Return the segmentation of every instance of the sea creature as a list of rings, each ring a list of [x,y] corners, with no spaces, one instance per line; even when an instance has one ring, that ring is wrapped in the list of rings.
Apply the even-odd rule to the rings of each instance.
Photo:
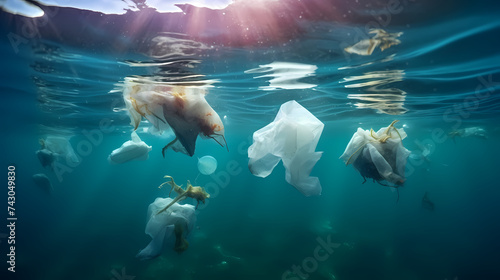
[[[389,169],[397,164],[395,155],[399,151],[391,151],[392,146],[398,146],[407,135],[401,127],[400,131],[393,126],[400,120],[394,120],[387,128],[381,128],[377,133],[372,129],[365,131],[359,128],[349,143],[344,154],[339,158],[344,159],[346,165],[353,163],[354,167],[359,170],[366,182],[366,177],[374,179],[379,183],[384,179],[397,185],[402,185],[405,179],[390,170],[386,170],[382,172],[378,169]],[[410,152],[401,145],[403,156],[406,160]],[[387,144],[389,139],[395,142],[386,146],[382,144]],[[398,168],[404,175],[404,167],[399,166]],[[396,132],[397,138],[392,132]],[[361,155],[362,160],[358,161]],[[374,151],[374,155],[370,154]],[[374,144],[378,147],[373,147]],[[358,144],[357,148],[354,147]]]
[[[134,130],[138,128],[140,121],[144,117],[160,132],[165,130],[171,128],[175,134],[175,138],[162,149],[162,155],[165,156],[165,151],[170,148],[177,152],[181,152],[190,156],[194,155],[197,136],[212,139],[222,146],[227,148],[227,144],[224,136],[224,127],[219,116],[208,103],[205,98],[206,93],[204,88],[199,86],[182,86],[166,84],[152,81],[143,81],[139,82],[132,80],[132,78],[125,79],[125,88],[123,92],[123,96]]]
[[[157,197],[154,202],[149,205],[148,210],[147,222],[145,230],[145,233],[151,237],[152,239],[150,243],[135,256],[142,260],[152,259],[160,255],[164,241],[171,238],[173,234],[175,238],[174,250],[179,253],[183,252],[188,248],[189,244],[185,238],[193,228],[196,221],[195,208],[193,205],[187,204],[181,205],[177,203],[171,203],[173,199],[171,198],[165,198]],[[168,210],[161,213],[157,213],[167,205],[171,205]]]
[[[403,147],[402,140],[407,136],[403,129],[398,129],[393,126],[399,121],[395,120],[387,127],[379,129],[376,133],[373,129],[368,130],[358,129],[351,139],[344,152],[340,158],[348,165],[353,164],[354,168],[358,170],[363,178],[365,183],[367,178],[371,178],[378,183],[384,186],[393,187],[398,191],[398,200],[399,198],[399,192],[397,188],[403,185],[405,181],[404,173],[406,164],[410,151]],[[385,185],[384,181],[390,183]]]
[[[395,129],[396,132],[401,140],[402,140],[401,134],[400,134],[398,130],[394,128],[394,124],[400,121],[398,120],[394,120],[386,129],[382,129],[377,132],[376,132],[371,128],[369,132],[370,137],[374,139],[373,140],[371,139],[360,146],[351,154],[345,163],[347,165],[351,164],[353,156],[354,156],[364,148],[364,146],[372,142],[386,143],[388,139],[392,137],[392,135],[390,129]],[[382,131],[382,133],[379,132]],[[358,131],[359,133],[359,128]]]
[[[165,211],[171,206],[175,203],[188,197],[195,199],[197,202],[196,208],[200,202],[205,203],[205,199],[209,198],[210,196],[202,187],[198,186],[192,186],[189,180],[187,182],[187,186],[186,190],[182,189],[182,185],[180,186],[175,183],[172,176],[167,175],[163,177],[171,180],[160,184],[159,188],[162,188],[166,184],[168,184],[172,187],[169,193],[169,197],[173,189],[178,195],[178,196],[162,209],[157,212],[158,215]]]

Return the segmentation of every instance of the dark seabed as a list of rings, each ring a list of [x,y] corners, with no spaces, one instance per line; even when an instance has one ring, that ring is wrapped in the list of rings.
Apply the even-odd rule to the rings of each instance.
[[[500,193],[498,182],[500,147],[500,7],[496,1],[463,1],[393,0],[375,1],[289,0],[191,1],[184,4],[159,6],[158,1],[87,1],[32,1],[10,0],[0,3],[1,94],[3,183],[1,220],[6,224],[0,231],[1,279],[72,280],[222,279],[431,280],[500,279]],[[324,152],[310,174],[321,181],[321,195],[305,196],[285,180],[285,168],[280,162],[267,178],[256,177],[250,172],[248,152],[253,133],[272,122],[283,103],[295,100],[325,125],[315,151]],[[165,240],[158,257],[143,261],[135,256],[152,240],[145,232],[148,207],[158,197],[169,197],[169,187],[158,188],[170,174],[185,189],[187,180],[211,194],[195,211],[196,222],[187,225],[189,248],[181,253],[174,252],[174,234]],[[389,182],[364,179],[356,169],[339,159],[358,127],[368,130],[386,127],[393,121],[408,134],[401,143],[411,152],[406,163],[404,185],[396,187]],[[201,108],[173,103],[193,115],[203,114],[190,128],[179,121],[180,111],[167,116],[167,107],[141,107],[139,97],[126,107],[122,92],[153,84],[180,91],[179,96],[205,89],[207,102],[215,111],[205,114]],[[162,157],[162,148],[179,135],[167,130],[161,135],[149,127],[177,123],[176,132],[202,134],[200,121],[218,115],[224,127],[224,140],[216,128],[197,139],[193,157],[169,147]],[[142,119],[136,133],[151,149],[148,160],[110,164],[107,157],[131,137],[130,111]],[[208,154],[219,162],[216,171],[210,175],[200,174],[197,161]],[[31,15],[15,14],[31,2]],[[179,203],[196,206],[197,200],[188,198]],[[294,173],[307,176],[304,166]]]

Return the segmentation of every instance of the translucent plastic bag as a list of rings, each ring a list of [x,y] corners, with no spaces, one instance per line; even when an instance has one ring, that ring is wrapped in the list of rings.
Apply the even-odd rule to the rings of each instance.
[[[248,150],[249,162],[248,166],[253,175],[260,177],[267,177],[273,170],[281,159],[286,170],[286,181],[297,189],[306,196],[321,194],[321,185],[318,178],[310,176],[312,169],[318,160],[321,158],[322,152],[315,152],[316,147],[322,132],[324,124],[307,110],[295,101],[289,101],[282,105],[274,121],[263,128],[255,132],[253,136],[253,143]]]
[[[53,136],[49,136],[45,139],[41,139],[39,140],[41,147],[36,153],[43,167],[47,167],[54,168],[54,162],[59,161],[70,166],[76,166],[80,162],[78,157],[74,151],[67,137]]]
[[[365,180],[370,178],[379,183],[385,185],[383,181],[388,182],[390,187],[397,187],[403,185],[405,181],[405,168],[408,156],[410,155],[410,151],[403,147],[402,140],[407,136],[403,128],[398,129],[393,126],[398,121],[394,121],[387,127],[383,127],[376,132],[372,130],[365,130],[358,128],[357,132],[353,135],[343,154],[340,158],[348,165],[353,164],[354,168],[358,170]]]
[[[176,138],[163,148],[162,152],[165,157],[165,150],[170,148],[176,152],[180,152],[193,157],[195,150],[196,140],[198,136],[212,139],[222,146],[227,146],[225,141],[224,132],[224,127],[219,116],[205,99],[206,91],[205,87],[195,86],[182,86],[143,81],[138,82],[130,78],[126,78],[123,96],[127,111],[131,120],[131,124],[137,129],[143,116],[155,127],[159,133],[170,128],[172,129],[175,134]]]
[[[165,240],[171,238],[174,232],[176,238],[174,250],[178,251],[187,249],[187,242],[184,238],[192,229],[196,220],[195,211],[195,206],[187,204],[183,205],[175,203],[169,207],[167,211],[159,213],[158,212],[174,200],[171,198],[156,198],[154,202],[149,205],[148,210],[148,222],[146,226],[145,233],[151,236],[152,239],[150,243],[135,256],[142,260],[152,259],[160,255]]]
[[[120,148],[113,150],[111,154],[108,157],[108,162],[112,164],[119,164],[133,160],[147,160],[149,156],[149,151],[151,151],[152,147],[147,145],[144,141],[143,142],[134,130],[131,134],[131,140],[125,142]]]

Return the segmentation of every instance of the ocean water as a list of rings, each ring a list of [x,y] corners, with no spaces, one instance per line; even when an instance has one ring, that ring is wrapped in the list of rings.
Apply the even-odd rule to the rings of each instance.
[[[499,171],[500,144],[500,7],[493,1],[350,1],[242,1],[223,6],[221,1],[211,1],[223,7],[180,5],[175,11],[161,13],[132,2],[113,1],[117,6],[126,3],[131,10],[125,14],[101,13],[82,7],[42,6],[45,16],[32,18],[12,13],[4,2],[0,13],[1,85],[3,192],[1,218],[7,226],[15,216],[15,228],[1,227],[2,279],[180,279],[349,279],[500,279],[500,193],[496,176]],[[228,150],[210,139],[198,139],[194,157],[168,150],[163,158],[161,150],[175,136],[167,132],[160,136],[146,132],[150,122],[143,119],[137,133],[152,149],[147,160],[110,165],[107,156],[130,138],[131,127],[122,96],[125,77],[159,81],[175,85],[208,85],[206,99],[222,119]],[[285,181],[285,168],[280,163],[266,179],[253,176],[248,168],[248,152],[253,133],[273,121],[281,105],[294,99],[325,124],[316,151],[324,152],[310,175],[320,178],[322,195],[306,197]],[[158,197],[169,197],[168,188],[158,189],[167,174],[185,186],[187,180],[206,188],[211,197],[196,210],[196,223],[187,237],[189,248],[181,254],[173,251],[173,240],[166,240],[159,257],[141,262],[135,255],[152,240],[145,232],[148,206]],[[408,133],[402,144],[412,152],[406,165],[406,182],[396,190],[362,178],[359,172],[339,159],[357,128],[378,130],[394,121]],[[74,150],[79,163],[60,162],[57,168],[43,167],[35,154],[40,148],[39,140],[51,136],[66,137]],[[382,50],[378,45],[370,56],[350,53],[344,49],[375,36],[370,30],[380,28],[401,42]],[[218,160],[217,170],[211,175],[198,174],[197,161],[206,154]],[[34,183],[33,174],[44,173],[54,187],[50,193]],[[8,166],[15,166],[15,194],[8,194]],[[15,244],[15,272],[9,271],[12,248]],[[433,204],[432,209],[422,201],[426,194]],[[180,203],[197,205],[189,197]],[[15,196],[15,204],[9,205],[8,197]]]

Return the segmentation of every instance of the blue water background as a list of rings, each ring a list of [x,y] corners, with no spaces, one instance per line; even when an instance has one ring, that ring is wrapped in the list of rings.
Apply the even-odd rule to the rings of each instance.
[[[434,18],[409,26],[390,26],[390,32],[404,32],[401,44],[368,57],[343,55],[338,42],[347,38],[327,29],[352,30],[356,27],[327,23],[287,48],[226,48],[205,58],[196,71],[218,81],[210,91],[206,99],[224,120],[229,152],[212,141],[199,139],[194,157],[168,151],[164,160],[160,149],[169,141],[141,132],[141,139],[153,147],[148,161],[109,166],[107,156],[129,138],[131,130],[125,112],[112,110],[123,106],[120,92],[110,93],[126,76],[153,73],[150,67],[132,67],[122,62],[148,60],[143,55],[135,53],[109,53],[40,40],[35,49],[24,46],[16,54],[4,35],[1,42],[2,58],[1,110],[4,122],[2,136],[3,166],[16,165],[17,253],[16,279],[112,279],[125,268],[127,273],[141,279],[282,279],[283,273],[312,255],[320,237],[342,244],[309,275],[310,279],[500,279],[499,207],[498,172],[500,58],[498,48],[500,25],[498,10],[469,7],[471,12],[459,11],[442,18]],[[319,197],[305,197],[285,182],[284,168],[280,165],[265,179],[255,177],[248,171],[246,150],[250,144],[252,133],[272,121],[281,104],[296,99],[326,124],[317,148],[323,155],[311,174],[320,178],[324,190]],[[211,198],[197,212],[197,225],[189,235],[190,248],[180,256],[166,244],[162,256],[142,263],[134,255],[151,240],[144,232],[147,207],[157,196],[166,197],[169,191],[158,189],[164,175],[172,175],[179,184],[197,177],[197,157],[210,154],[219,161],[215,176],[198,176],[196,185],[210,185]],[[393,189],[363,179],[355,170],[338,159],[357,127],[376,129],[387,125],[398,118],[408,135],[404,146],[414,151],[419,143],[431,144],[430,162],[408,161],[406,186],[399,189],[399,202]],[[406,92],[405,114],[395,116],[378,112],[374,109],[358,109],[346,95],[362,91],[344,87],[343,78],[386,70],[405,70],[403,81],[388,84]],[[88,154],[78,153],[82,161],[59,179],[54,174],[42,168],[35,155],[39,138],[54,134],[73,135],[70,142],[75,146],[91,143]],[[301,80],[318,86],[309,89],[263,91],[259,87],[270,85],[268,79],[256,79],[245,71],[275,61],[283,61],[317,65],[315,75]],[[488,138],[451,138],[446,136],[449,131],[478,125],[488,131]],[[30,176],[40,172],[48,173],[55,190],[50,196],[35,186]],[[434,212],[422,208],[421,201],[427,191],[436,206]],[[98,129],[101,119],[113,120],[113,131],[103,133]],[[339,68],[367,63],[376,63],[345,70]],[[390,54],[396,54],[392,60],[383,62]],[[8,249],[2,238],[2,253]]]

